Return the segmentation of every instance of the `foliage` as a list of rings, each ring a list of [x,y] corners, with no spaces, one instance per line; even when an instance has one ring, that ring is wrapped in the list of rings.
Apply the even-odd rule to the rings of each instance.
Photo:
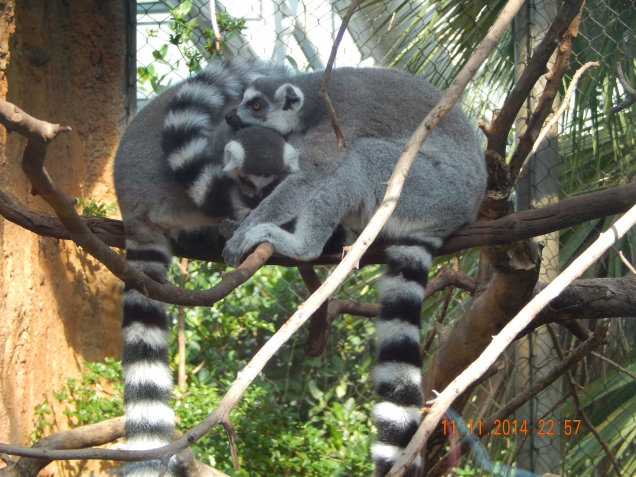
[[[97,201],[95,198],[91,197],[86,200],[78,198],[76,199],[78,204],[82,209],[81,215],[87,217],[95,216],[102,217],[107,217],[108,214],[116,211],[117,207],[116,203],[108,203],[101,201]]]
[[[167,42],[151,53],[157,63],[167,65],[171,68],[178,67],[181,61],[185,63],[190,74],[200,71],[208,60],[223,57],[222,48],[232,37],[246,28],[244,18],[235,18],[223,11],[217,12],[216,17],[220,37],[218,45],[221,49],[217,49],[217,38],[212,28],[204,28],[200,26],[202,16],[193,12],[193,5],[190,0],[186,0],[171,10],[170,32],[167,37]],[[149,92],[157,92],[163,87],[162,83],[169,74],[159,74],[154,64],[138,66],[138,84]],[[171,46],[177,49],[179,58],[175,59],[169,55]],[[147,30],[148,37],[158,37],[159,32],[155,30]]]

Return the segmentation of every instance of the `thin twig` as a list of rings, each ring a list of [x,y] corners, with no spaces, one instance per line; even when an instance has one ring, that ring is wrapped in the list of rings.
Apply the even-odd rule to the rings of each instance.
[[[632,104],[636,103],[636,89],[631,86],[627,81],[625,77],[623,72],[621,63],[619,61],[616,65],[617,72],[617,76],[628,98],[609,110],[608,113],[616,113],[625,109]]]
[[[636,375],[628,370],[624,368],[614,361],[596,352],[592,352],[592,355],[608,363],[622,372],[626,374],[631,377],[635,382],[636,380]]]
[[[619,256],[621,260],[625,265],[631,272],[631,273],[636,274],[636,270],[632,264],[627,260],[622,251],[617,249],[614,247],[612,247],[612,250]]]
[[[338,140],[338,144],[340,148],[346,147],[345,139],[339,125],[335,111],[327,90],[331,74],[339,45],[343,37],[349,22],[353,14],[359,5],[360,0],[353,0],[345,15],[332,47],[331,53],[327,64],[320,89],[318,94],[324,101],[333,128]]]
[[[528,163],[528,159],[537,152],[537,150],[553,126],[557,123],[559,119],[565,112],[569,108],[572,95],[578,84],[582,75],[587,69],[600,66],[600,62],[588,62],[582,66],[579,70],[577,70],[570,83],[568,89],[558,110],[557,111],[543,128],[534,142],[532,149],[523,160],[519,169],[519,173],[515,177],[521,176]]]
[[[509,322],[475,361],[450,383],[447,387],[438,397],[405,450],[389,472],[386,477],[397,477],[403,475],[426,442],[441,418],[458,395],[462,393],[468,386],[486,372],[489,368],[541,310],[554,298],[560,294],[573,280],[579,276],[636,223],[636,205],[604,233],[582,254],[552,282],[526,305],[517,316]]]
[[[570,394],[573,398],[579,416],[585,425],[594,436],[599,444],[603,449],[607,457],[611,462],[618,477],[622,476],[621,469],[614,455],[609,447],[596,428],[589,419],[582,406],[577,389],[578,385],[569,369],[566,374],[569,382],[570,390]],[[548,324],[546,327],[549,333],[558,356],[561,360],[565,359],[564,354],[558,339],[552,327]]]
[[[185,392],[186,388],[186,373],[185,369],[186,365],[186,353],[185,330],[185,310],[183,306],[178,306],[177,312],[178,324],[177,339],[178,337],[178,349],[177,353],[178,357],[178,364],[177,385],[182,392]],[[182,258],[179,264],[179,288],[185,288],[185,280],[187,275],[188,263],[189,262],[187,258]]]

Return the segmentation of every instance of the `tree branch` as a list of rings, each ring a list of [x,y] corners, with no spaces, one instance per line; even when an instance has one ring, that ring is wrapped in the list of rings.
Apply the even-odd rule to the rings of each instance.
[[[566,71],[569,67],[569,59],[572,51],[573,41],[578,35],[583,6],[582,4],[580,10],[561,37],[552,69],[546,75],[546,83],[535,109],[528,120],[526,130],[519,138],[518,144],[509,163],[510,173],[512,182],[515,182],[530,151],[537,148],[540,142],[537,138],[547,117],[552,111],[552,105],[561,85],[561,81]],[[551,127],[558,120],[559,114],[555,114],[549,124],[543,128],[545,136]],[[578,81],[576,74],[573,80],[574,86]],[[583,71],[588,68],[589,64],[582,67]],[[567,107],[567,99],[563,103]]]
[[[333,128],[338,140],[338,144],[340,148],[346,147],[345,139],[338,122],[335,110],[327,91],[332,70],[335,60],[338,48],[346,30],[348,24],[353,14],[359,5],[360,0],[353,0],[343,19],[342,23],[332,46],[332,48],[324,74],[322,83],[320,88],[318,94],[324,101]]]
[[[590,338],[580,345],[556,365],[543,377],[534,382],[527,388],[517,395],[494,414],[482,423],[481,432],[473,436],[467,436],[458,443],[456,447],[447,453],[429,472],[429,477],[437,477],[445,474],[454,460],[460,455],[464,454],[470,450],[475,439],[488,434],[495,428],[495,421],[505,419],[528,401],[550,385],[582,359],[599,346],[606,335],[609,327],[609,319],[600,323]]]
[[[540,77],[546,73],[546,66],[559,41],[574,19],[579,13],[584,0],[573,0],[564,2],[543,39],[534,51],[527,65],[501,109],[491,123],[486,125],[482,120],[479,124],[488,139],[487,149],[494,151],[502,157],[506,157],[506,147],[508,134],[519,110]]]
[[[496,220],[475,222],[460,229],[447,238],[437,254],[442,255],[477,246],[502,244],[542,235],[591,220],[625,212],[636,203],[636,181],[599,192],[569,198],[554,204],[511,214]],[[63,228],[59,220],[48,213],[32,210],[21,205],[17,199],[0,188],[0,214],[10,221],[39,235],[69,240],[70,236]],[[94,234],[107,245],[124,248],[125,234],[121,221],[99,217],[79,217]],[[203,251],[192,252],[173,244],[175,256],[223,263],[221,253],[223,245]],[[365,254],[361,260],[361,265],[385,263],[384,249],[387,245],[378,241]],[[321,256],[310,263],[314,264],[338,264],[342,257],[334,254]],[[266,263],[274,265],[297,266],[297,261],[283,257],[272,257]],[[193,296],[209,291],[196,291],[186,299],[191,300],[186,306],[208,305],[209,298],[203,297],[195,302]],[[169,301],[167,296],[165,300],[151,296],[152,298],[171,303],[181,304]]]

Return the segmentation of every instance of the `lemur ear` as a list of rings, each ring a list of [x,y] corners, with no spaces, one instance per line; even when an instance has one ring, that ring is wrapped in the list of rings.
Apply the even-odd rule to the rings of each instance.
[[[224,171],[229,171],[242,168],[245,158],[245,151],[243,147],[239,142],[235,141],[231,141],[225,146],[224,159]]]
[[[299,170],[298,161],[298,153],[297,149],[292,146],[288,143],[285,143],[283,154],[283,160],[286,170],[290,173],[294,173]]]
[[[290,84],[284,84],[278,88],[274,96],[274,98],[281,108],[283,110],[289,110],[296,111],[303,107],[304,101],[304,95],[300,89]]]

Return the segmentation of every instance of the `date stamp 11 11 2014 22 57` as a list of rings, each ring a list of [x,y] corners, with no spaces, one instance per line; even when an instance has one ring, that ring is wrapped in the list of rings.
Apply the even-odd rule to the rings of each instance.
[[[480,436],[486,434],[506,436],[523,434],[524,435],[534,431],[537,435],[553,436],[566,435],[566,436],[578,434],[581,424],[580,419],[566,419],[562,420],[546,419],[541,419],[533,424],[525,420],[495,420],[493,429],[488,433],[483,429],[482,420],[469,420],[461,423],[457,422],[453,419],[442,419],[441,424],[444,435],[460,435],[474,434]]]

